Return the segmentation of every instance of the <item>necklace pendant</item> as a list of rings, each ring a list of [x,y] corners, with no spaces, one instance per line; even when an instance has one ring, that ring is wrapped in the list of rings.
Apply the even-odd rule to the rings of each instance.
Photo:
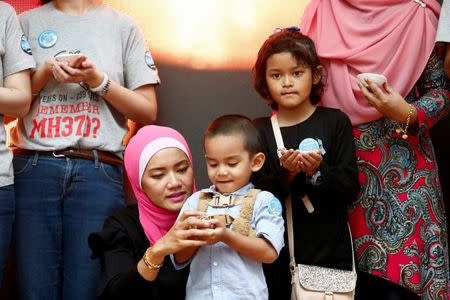
[[[403,134],[402,137],[402,139],[406,140],[408,137],[408,135],[407,134]]]
[[[400,129],[402,128],[397,127],[395,131],[396,131],[396,133],[400,134],[402,130]]]

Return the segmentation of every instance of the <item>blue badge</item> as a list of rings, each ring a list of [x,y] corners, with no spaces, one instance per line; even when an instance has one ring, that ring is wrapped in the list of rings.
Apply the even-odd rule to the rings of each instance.
[[[299,150],[302,151],[310,151],[320,149],[320,146],[318,142],[314,139],[310,138],[305,138],[307,139],[302,140],[299,145]]]
[[[272,198],[268,204],[268,210],[271,215],[280,216],[282,212],[282,208],[281,204],[279,200],[275,198]]]
[[[156,70],[156,65],[155,67],[154,61],[150,52],[148,51],[146,51],[145,54],[145,61],[146,63],[151,69]]]
[[[24,52],[30,55],[32,54],[31,47],[26,36],[24,35],[22,35],[20,45],[21,43],[21,47]]]
[[[46,30],[39,35],[38,42],[41,48],[50,48],[54,46],[55,45],[58,38],[56,32],[55,32],[52,30]]]

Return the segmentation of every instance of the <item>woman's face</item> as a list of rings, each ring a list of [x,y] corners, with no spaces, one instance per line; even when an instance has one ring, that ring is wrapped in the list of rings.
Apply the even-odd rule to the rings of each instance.
[[[154,154],[147,164],[146,168],[142,177],[142,189],[153,202],[157,206],[175,212],[179,211],[187,198],[192,194],[194,181],[193,173],[193,169],[190,161],[186,154],[181,150],[177,148],[167,148],[161,150]]]

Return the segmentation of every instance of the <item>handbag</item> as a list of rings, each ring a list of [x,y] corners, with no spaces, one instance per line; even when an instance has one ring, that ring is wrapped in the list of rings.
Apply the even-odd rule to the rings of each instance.
[[[301,264],[296,265],[294,253],[294,243],[292,217],[292,201],[289,195],[286,200],[286,212],[288,236],[288,242],[290,258],[291,282],[292,287],[291,300],[353,300],[355,295],[355,291],[357,275],[355,269],[353,242],[350,231],[352,255],[352,271],[324,267]]]
[[[291,300],[354,300],[357,275],[355,268],[355,264],[353,244],[349,223],[348,226],[351,241],[352,259],[352,271],[302,264],[296,264],[294,253],[294,241],[292,215],[292,200],[290,196],[285,199],[286,209],[286,213],[288,237],[288,241],[290,260],[291,282],[292,287],[291,296]],[[274,133],[279,155],[280,156],[279,150],[283,149],[284,145],[276,114],[271,117],[272,126]],[[302,201],[310,214],[314,209],[309,199],[304,197]]]

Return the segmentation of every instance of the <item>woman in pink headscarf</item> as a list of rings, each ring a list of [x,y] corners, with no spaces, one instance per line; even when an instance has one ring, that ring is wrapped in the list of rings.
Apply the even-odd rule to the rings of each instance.
[[[358,265],[361,272],[358,292],[361,299],[448,299],[449,287],[449,272],[447,231],[441,190],[433,148],[428,129],[448,113],[450,106],[448,83],[443,73],[444,47],[434,43],[440,8],[439,2],[432,0],[349,0],[338,1],[312,0],[305,12],[301,24],[302,32],[313,39],[328,74],[327,86],[322,98],[322,105],[339,108],[349,115],[353,124],[361,187],[359,199],[352,207],[349,214]],[[362,82],[355,77],[360,73],[378,73],[387,77],[387,83],[380,88],[370,81]]]
[[[95,257],[99,257],[102,265],[102,279],[98,295],[100,299],[185,299],[185,286],[188,274],[184,270],[176,271],[167,256],[185,247],[200,246],[206,244],[201,239],[209,233],[201,229],[210,225],[196,217],[200,212],[187,212],[176,222],[179,211],[185,201],[193,192],[195,188],[191,154],[188,146],[182,135],[172,128],[150,125],[140,129],[130,141],[125,151],[124,161],[126,170],[138,204],[133,205],[119,211],[107,219],[101,232],[90,234],[89,243]]]

